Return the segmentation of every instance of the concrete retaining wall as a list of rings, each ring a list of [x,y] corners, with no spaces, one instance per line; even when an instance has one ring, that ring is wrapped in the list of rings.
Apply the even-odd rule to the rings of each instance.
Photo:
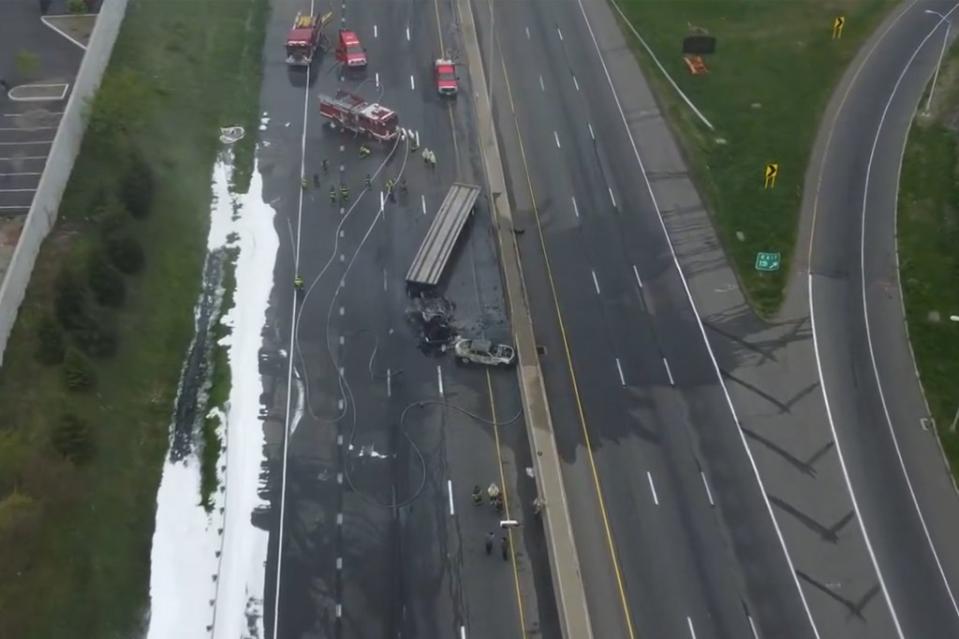
[[[102,5],[88,47],[84,56],[52,145],[47,161],[10,264],[0,287],[0,364],[21,303],[24,297],[41,244],[55,223],[60,203],[81,145],[87,122],[85,114],[87,101],[95,94],[107,65],[127,8],[128,0],[106,0]]]

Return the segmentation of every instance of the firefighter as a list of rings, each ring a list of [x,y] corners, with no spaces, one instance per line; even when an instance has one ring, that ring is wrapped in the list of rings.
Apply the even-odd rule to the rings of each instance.
[[[294,288],[298,291],[302,290],[304,285],[304,280],[301,275],[297,274],[294,279]]]
[[[301,188],[304,190],[308,189],[309,185],[309,183],[306,177],[304,176],[301,180]]]
[[[429,161],[431,168],[436,168],[437,161],[436,159],[436,155],[434,151],[430,151],[430,157]]]
[[[371,175],[367,172],[365,180],[367,188],[370,188],[372,185],[372,180]]]
[[[324,174],[328,173],[328,160],[323,158],[322,163],[322,170]]]
[[[348,200],[350,195],[348,186],[345,184],[341,184],[340,189],[340,196],[342,200]]]
[[[315,173],[313,175],[313,181],[314,187],[315,187],[319,188],[320,184],[319,174]]]
[[[388,193],[392,193],[396,183],[395,182],[392,178],[388,178],[386,182],[386,188]]]
[[[361,158],[365,158],[369,156],[371,152],[370,148],[365,145],[361,145],[359,150],[360,156]]]
[[[329,191],[330,202],[332,203],[336,203],[337,197],[337,195],[335,187],[331,185]]]
[[[407,183],[405,177],[403,177],[402,179],[401,177],[399,184],[399,188],[401,192],[407,192]]]
[[[428,165],[430,161],[430,153],[429,149],[424,147],[424,148],[421,155],[423,159],[424,163]]]

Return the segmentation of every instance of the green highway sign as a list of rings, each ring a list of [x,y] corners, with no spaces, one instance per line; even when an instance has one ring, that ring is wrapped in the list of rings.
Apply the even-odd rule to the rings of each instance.
[[[755,270],[763,272],[770,272],[779,270],[781,265],[781,253],[763,252],[758,252],[756,256],[755,265]]]

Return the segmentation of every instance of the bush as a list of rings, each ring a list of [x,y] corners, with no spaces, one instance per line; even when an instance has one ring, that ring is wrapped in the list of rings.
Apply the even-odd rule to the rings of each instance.
[[[87,355],[100,358],[110,357],[116,354],[118,346],[118,335],[112,324],[107,323],[103,317],[98,320],[92,320],[86,325],[71,332],[78,347]]]
[[[88,281],[96,302],[101,305],[116,308],[122,306],[125,299],[126,290],[123,277],[105,258],[102,250],[98,249],[89,254],[87,269]]]
[[[95,372],[90,362],[82,352],[74,348],[69,348],[66,352],[64,360],[63,375],[63,380],[65,385],[69,390],[78,392],[90,390],[95,386],[96,380]]]
[[[55,284],[55,299],[54,304],[56,318],[64,328],[71,331],[79,329],[89,324],[90,320],[89,304],[85,294],[85,290],[76,276],[70,269],[64,267],[57,276]]]
[[[88,10],[88,6],[86,0],[68,0],[67,5],[68,11],[73,14],[80,14],[84,13]]]
[[[18,74],[25,80],[33,79],[39,70],[40,66],[40,60],[37,54],[25,49],[17,52],[15,60],[15,67]]]
[[[37,324],[37,349],[35,353],[36,359],[43,364],[50,365],[62,363],[65,352],[65,344],[62,332],[53,317],[49,315],[44,315]]]
[[[55,450],[64,458],[77,465],[82,465],[91,459],[95,451],[95,446],[92,430],[87,422],[79,417],[70,413],[62,415],[51,433],[51,442]]]
[[[130,157],[128,167],[123,179],[121,187],[122,199],[133,218],[142,219],[149,215],[155,189],[154,177],[151,169],[139,152],[133,152]]]
[[[145,264],[145,255],[139,242],[132,236],[128,234],[119,234],[107,240],[106,245],[107,254],[115,266],[122,272],[126,274],[135,274],[141,272]]]

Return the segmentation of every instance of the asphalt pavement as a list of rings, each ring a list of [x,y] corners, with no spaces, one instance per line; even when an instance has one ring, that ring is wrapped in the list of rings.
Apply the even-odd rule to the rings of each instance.
[[[596,636],[747,637],[755,624],[762,637],[808,636],[809,623],[741,438],[650,197],[579,3],[514,2],[492,4],[476,1],[473,6],[493,81],[494,109],[505,158],[537,338],[546,351],[542,361],[558,444],[564,458],[568,497]],[[632,119],[635,105],[625,106]]]
[[[317,58],[309,72],[286,68],[282,44],[295,14],[309,7],[285,0],[274,4],[267,35],[261,104],[265,117],[257,163],[265,182],[264,198],[278,210],[277,229],[281,239],[262,370],[267,382],[268,416],[280,429],[291,418],[284,516],[277,637],[463,636],[521,636],[532,631],[555,637],[558,628],[541,532],[530,510],[533,486],[515,373],[458,367],[447,356],[423,349],[413,301],[407,296],[402,278],[448,186],[455,180],[483,184],[478,155],[470,141],[472,134],[469,78],[461,75],[463,96],[450,102],[437,96],[431,82],[432,63],[443,45],[455,55],[458,33],[448,3],[418,2],[344,3],[327,33],[342,23],[357,32],[371,61],[366,71],[344,73],[329,54]],[[510,339],[488,212],[484,198],[453,257],[440,291],[459,333]],[[359,158],[360,138],[321,126],[316,95],[348,89],[396,110],[402,126],[437,154],[438,166],[430,170],[406,143],[374,145],[371,158]],[[268,449],[267,488],[274,506],[263,520],[273,533],[267,572],[268,635],[273,636],[282,464],[281,445]],[[509,516],[525,523],[510,533],[507,562],[500,557],[498,515],[488,506],[473,507],[470,495],[473,485],[504,484],[509,498]],[[291,409],[286,411],[286,371],[291,313],[299,313]],[[294,308],[291,288],[296,245],[306,290]],[[386,178],[404,176],[409,189],[392,200],[384,195]],[[344,183],[351,190],[348,201],[330,203],[328,189]],[[495,529],[498,553],[487,557],[483,542]],[[308,187],[301,192],[300,153]],[[375,184],[366,191],[367,173]]]
[[[948,1],[912,2],[875,38],[859,73],[847,82],[820,134],[821,148],[809,173],[816,190],[807,190],[807,214],[811,215],[808,288],[821,376],[833,424],[864,525],[874,548],[876,570],[884,582],[888,603],[903,637],[959,637],[959,611],[955,597],[959,583],[959,552],[953,543],[959,533],[959,501],[938,445],[916,374],[905,325],[899,282],[896,242],[896,213],[899,171],[908,130],[942,53],[947,19],[956,16],[956,5]]]

